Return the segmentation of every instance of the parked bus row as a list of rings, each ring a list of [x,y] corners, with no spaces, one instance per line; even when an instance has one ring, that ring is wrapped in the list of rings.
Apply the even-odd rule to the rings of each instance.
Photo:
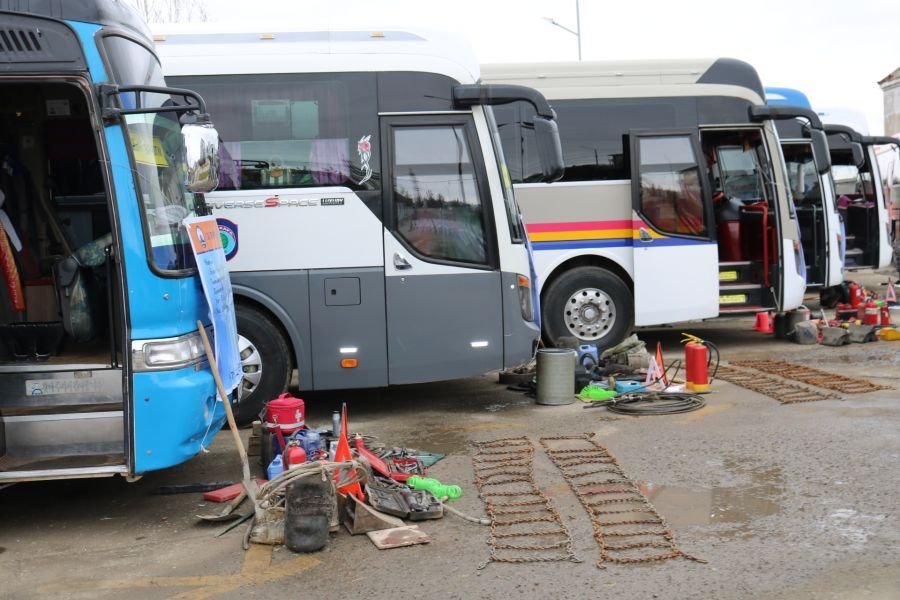
[[[294,32],[171,27],[152,36],[132,10],[113,0],[75,3],[0,2],[0,46],[8,62],[0,81],[3,162],[0,255],[6,294],[0,301],[0,482],[122,474],[130,479],[189,459],[221,427],[224,416],[196,330],[196,321],[210,322],[181,222],[188,216],[216,216],[234,288],[244,380],[232,401],[239,421],[248,422],[287,386],[296,367],[301,390],[354,389],[459,378],[515,366],[531,359],[541,336],[551,345],[567,337],[608,347],[639,326],[798,307],[808,286],[834,286],[847,263],[881,265],[886,247],[873,145],[886,141],[826,125],[809,106],[770,105],[754,68],[735,60],[485,66],[454,36],[428,31]],[[187,179],[187,155],[218,165],[218,190]],[[837,172],[846,155],[857,174]]]

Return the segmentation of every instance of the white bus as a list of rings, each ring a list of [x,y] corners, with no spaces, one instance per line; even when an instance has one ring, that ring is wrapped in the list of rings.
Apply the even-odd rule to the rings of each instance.
[[[890,198],[883,187],[875,147],[882,144],[899,145],[900,140],[878,136],[869,136],[867,125],[863,116],[855,111],[844,109],[825,109],[820,112],[828,135],[838,208],[845,223],[845,269],[884,268],[890,265],[892,256]]]
[[[210,114],[216,115],[223,156],[218,191],[206,196],[226,244],[242,339],[245,379],[238,414],[244,422],[287,386],[292,366],[298,369],[301,390],[362,388],[460,378],[515,366],[531,358],[539,338],[530,250],[504,162],[491,105],[525,100],[537,111],[532,126],[540,146],[542,179],[553,180],[562,174],[559,140],[552,110],[539,92],[518,86],[481,86],[477,61],[461,39],[432,31],[336,31],[230,30],[196,27],[161,31],[155,37],[165,74],[172,85],[187,86],[207,97]]]
[[[530,109],[521,103],[495,110],[514,184],[534,250],[540,286],[544,338],[551,344],[566,336],[607,347],[623,338],[631,328],[735,314],[796,308],[802,301],[806,285],[803,254],[785,166],[773,120],[806,118],[820,172],[827,169],[827,144],[818,117],[809,109],[765,106],[763,86],[753,66],[732,59],[590,63],[556,63],[483,66],[485,82],[526,84],[539,90],[557,111],[566,171],[559,183],[539,183],[530,129],[520,126],[530,120]]]
[[[816,167],[811,140],[806,132],[806,121],[798,119],[778,121],[776,125],[788,174],[788,179],[800,229],[800,235],[806,263],[807,287],[811,289],[824,289],[842,284],[844,262],[843,249],[844,243],[841,218],[836,202],[835,187],[831,168],[821,172]],[[767,104],[777,105],[801,106],[811,110],[810,100],[802,92],[789,88],[765,87]],[[861,146],[857,151],[861,155]]]

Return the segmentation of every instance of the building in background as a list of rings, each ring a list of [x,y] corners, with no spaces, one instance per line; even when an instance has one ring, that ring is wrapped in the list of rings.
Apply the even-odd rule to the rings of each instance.
[[[885,135],[893,136],[900,133],[900,66],[896,70],[878,82],[884,94],[884,129]]]

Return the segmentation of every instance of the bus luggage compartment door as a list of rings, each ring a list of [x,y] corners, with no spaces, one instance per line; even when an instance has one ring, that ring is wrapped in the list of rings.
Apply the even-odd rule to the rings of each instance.
[[[696,136],[688,132],[632,134],[632,194],[634,214],[633,243],[635,310],[635,326],[652,325],[713,317],[717,316],[719,303],[718,250],[712,234],[714,230],[708,179]]]

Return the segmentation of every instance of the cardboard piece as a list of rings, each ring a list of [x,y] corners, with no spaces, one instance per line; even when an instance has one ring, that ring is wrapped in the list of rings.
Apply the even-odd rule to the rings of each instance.
[[[431,537],[427,534],[418,529],[417,525],[407,526],[369,532],[366,534],[373,543],[379,549],[389,549],[427,543],[431,542]]]

